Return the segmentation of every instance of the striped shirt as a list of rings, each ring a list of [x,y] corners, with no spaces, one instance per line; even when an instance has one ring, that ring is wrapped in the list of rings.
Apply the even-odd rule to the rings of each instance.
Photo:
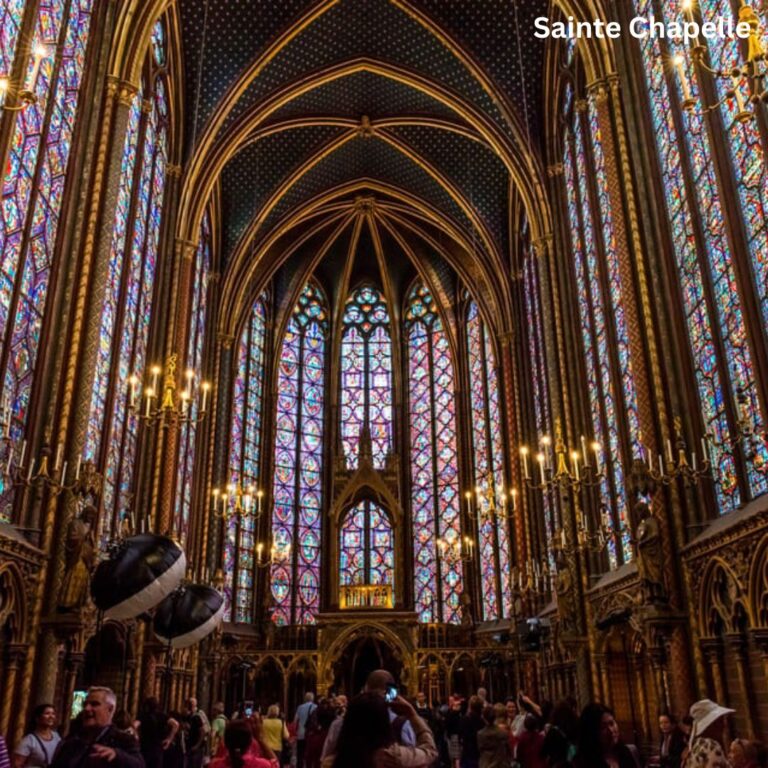
[[[10,768],[10,759],[6,743],[4,738],[0,735],[0,768]]]

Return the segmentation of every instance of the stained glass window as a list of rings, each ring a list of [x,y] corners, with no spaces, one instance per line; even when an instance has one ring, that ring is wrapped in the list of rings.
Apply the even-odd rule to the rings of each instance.
[[[739,487],[736,461],[730,446],[729,410],[738,417],[737,398],[740,390],[747,399],[746,410],[759,432],[765,423],[758,404],[754,368],[743,316],[743,298],[736,277],[726,220],[707,127],[700,111],[679,109],[684,97],[681,82],[671,61],[678,55],[694,101],[700,104],[700,88],[687,50],[676,41],[648,38],[640,42],[663,187],[672,234],[686,324],[695,367],[696,382],[706,430],[713,435],[717,444],[710,449],[716,474],[715,494],[722,514],[745,502]],[[753,126],[733,123],[735,100],[729,100],[722,108],[723,119],[731,139],[728,144],[739,190],[759,303],[766,319],[765,287],[768,281],[766,262],[765,160]],[[768,490],[768,448],[760,444],[753,453],[748,449],[744,458],[747,485],[753,497]],[[739,54],[731,41],[709,41],[712,58],[725,66]],[[671,20],[671,8],[651,0],[635,0],[635,8],[639,15],[654,12],[659,19]],[[700,4],[701,13],[708,19],[716,12],[729,13],[726,4],[707,0]],[[704,248],[696,247],[700,237]]]
[[[202,361],[207,315],[206,297],[211,264],[211,228],[209,215],[206,211],[201,225],[199,241],[195,255],[191,297],[186,362],[186,371],[194,373],[194,377],[185,376],[183,381],[184,391],[188,394],[189,412],[190,419],[180,427],[174,529],[182,543],[186,542],[191,511],[194,476],[193,472],[196,452],[196,422],[200,416],[199,409],[201,402],[198,389],[203,378]]]
[[[409,395],[411,462],[411,496],[414,550],[414,599],[420,621],[458,623],[460,619],[460,597],[463,579],[462,561],[454,556],[462,553],[454,372],[449,343],[432,295],[424,285],[415,285],[410,294],[406,315],[409,367]],[[444,552],[451,552],[451,557],[439,557]]]
[[[614,230],[612,204],[608,192],[602,135],[595,100],[592,96],[588,102],[574,102],[565,139],[564,166],[572,249],[577,285],[580,322],[593,437],[602,447],[602,458],[607,471],[601,486],[601,496],[616,532],[607,543],[608,562],[612,569],[633,557],[630,535],[624,462],[642,455],[637,400],[622,295],[631,287],[622,285]],[[622,438],[622,425],[630,440],[625,450]]]
[[[0,77],[6,78],[10,75],[23,17],[26,0],[1,0],[0,5]]]
[[[523,274],[524,280],[524,293],[528,326],[528,347],[534,410],[535,430],[538,435],[552,435],[552,428],[550,409],[550,400],[544,342],[544,319],[541,308],[539,264],[533,251],[529,246],[525,254]],[[543,493],[542,499],[544,518],[544,530],[550,558],[550,567],[554,567],[552,556],[551,543],[555,534],[554,501],[549,493]]]
[[[276,436],[275,441],[275,475],[273,487],[274,508],[272,524],[273,547],[278,561],[271,568],[271,581],[274,606],[273,619],[277,624],[313,624],[319,607],[321,549],[320,544],[322,503],[324,383],[328,321],[325,301],[318,287],[309,282],[302,292],[287,327],[282,346],[279,369]]]
[[[347,512],[341,527],[339,551],[340,555],[339,568],[341,585],[385,585],[394,586],[394,538],[392,524],[388,515],[378,504],[366,499]]]
[[[501,497],[504,492],[504,454],[496,359],[490,334],[480,315],[477,303],[471,302],[467,316],[466,335],[469,369],[471,417],[472,423],[473,473],[475,485],[481,589],[483,600],[483,619],[488,620],[509,617],[512,611],[511,546],[508,521],[502,515]]]
[[[78,106],[91,17],[92,0],[41,0],[38,8],[25,82],[37,99],[17,113],[4,112],[4,119],[14,119],[12,140],[4,173],[0,217],[0,334],[4,340],[1,358],[2,373],[0,398],[10,403],[12,410],[11,437],[17,441],[21,438],[26,422],[50,279]],[[16,0],[4,0],[0,5],[0,76],[11,72],[25,4]],[[0,509],[5,509],[9,500],[4,489]],[[45,54],[36,59],[35,51]]]
[[[389,315],[384,297],[376,288],[360,287],[346,302],[341,355],[341,427],[343,450],[349,468],[357,468],[360,437],[365,425],[370,429],[373,463],[376,468],[383,468],[388,454],[392,449],[392,358]]]
[[[723,123],[728,135],[728,146],[742,207],[742,217],[747,233],[748,242],[758,297],[764,325],[768,326],[768,171],[764,146],[761,142],[759,127],[756,121],[738,119],[742,113],[755,106],[749,103],[751,95],[747,78],[741,78],[736,84],[728,79],[720,77],[716,79],[719,99],[723,99],[722,107]],[[730,73],[741,65],[744,51],[740,40],[717,36],[706,40],[714,68]],[[739,20],[731,0],[698,0],[703,21],[715,21],[721,18],[731,19],[735,25]],[[738,98],[727,98],[728,92],[735,88],[738,92]],[[768,42],[764,34],[764,43]]]
[[[132,105],[124,144],[120,184],[112,239],[106,291],[101,317],[100,343],[92,387],[91,403],[84,458],[94,461],[104,476],[102,495],[105,522],[103,533],[107,539],[115,532],[120,518],[130,511],[138,426],[137,418],[128,408],[129,376],[143,374],[147,366],[146,356],[158,252],[168,152],[168,107],[164,70],[153,70]],[[149,114],[142,117],[141,100],[147,100],[152,104]]]
[[[234,485],[240,484],[243,489],[257,488],[259,484],[259,464],[261,444],[265,365],[267,303],[263,295],[253,305],[239,342],[232,412],[232,426],[229,457],[229,480]],[[226,520],[224,548],[225,600],[225,621],[250,622],[253,617],[254,563],[254,537],[255,521],[252,515],[240,517],[232,514]]]

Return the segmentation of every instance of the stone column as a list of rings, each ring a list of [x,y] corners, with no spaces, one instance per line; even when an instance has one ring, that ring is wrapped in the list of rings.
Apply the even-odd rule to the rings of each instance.
[[[701,648],[708,665],[711,670],[712,680],[715,691],[715,697],[718,703],[724,706],[727,706],[722,664],[722,654],[723,650],[722,641],[718,638],[708,638],[701,641]]]
[[[17,741],[20,737],[21,727],[17,727],[17,733],[11,735],[8,730],[11,716],[18,714],[16,708],[19,692],[17,688],[19,673],[23,668],[25,660],[28,654],[28,646],[23,644],[11,644],[5,649],[6,657],[3,684],[3,695],[0,701],[0,734],[5,734]]]
[[[84,240],[82,264],[73,300],[71,344],[64,379],[64,389],[59,419],[60,428],[56,444],[68,444],[67,457],[69,472],[68,482],[72,482],[75,466],[84,449],[90,406],[91,382],[99,348],[100,318],[107,282],[112,231],[120,183],[123,144],[128,122],[130,107],[137,90],[134,85],[108,77],[102,113],[102,126],[94,164],[92,190]],[[48,504],[42,526],[43,536],[42,550],[50,552],[50,561],[40,579],[40,591],[36,599],[43,615],[54,615],[60,586],[64,573],[64,531],[75,513],[75,498],[70,496],[63,505],[64,513],[56,515],[56,503]],[[37,691],[41,700],[52,700],[56,687],[56,652],[57,640],[54,627],[43,622],[42,632],[38,640],[35,665],[31,654],[25,673],[25,686],[30,686],[33,675],[37,676]],[[67,433],[70,423],[72,428],[70,440]]]
[[[194,259],[197,243],[177,239],[173,255],[178,266],[177,277],[172,293],[171,304],[174,320],[171,332],[172,339],[169,354],[176,356],[177,363],[174,382],[166,381],[166,389],[172,383],[173,407],[180,408],[179,393],[186,359],[190,304],[190,292],[194,269]],[[175,528],[173,517],[173,500],[178,458],[179,420],[175,413],[169,420],[164,431],[164,443],[161,462],[155,468],[160,477],[158,524],[157,530],[178,533]],[[174,188],[178,186],[179,172],[170,177],[174,180]]]
[[[742,695],[742,701],[737,703],[738,708],[745,712],[746,718],[749,725],[749,738],[754,739],[760,732],[760,724],[757,714],[759,709],[755,704],[753,693],[754,685],[749,667],[748,648],[746,635],[740,634],[728,635],[726,639],[727,651],[735,659],[738,681]]]

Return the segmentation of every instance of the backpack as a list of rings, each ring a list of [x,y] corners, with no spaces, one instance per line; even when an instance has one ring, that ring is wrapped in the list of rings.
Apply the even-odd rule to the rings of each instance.
[[[210,735],[211,731],[211,725],[209,720],[206,714],[202,709],[198,709],[195,714],[200,718],[202,727],[202,731],[206,739],[207,740]]]

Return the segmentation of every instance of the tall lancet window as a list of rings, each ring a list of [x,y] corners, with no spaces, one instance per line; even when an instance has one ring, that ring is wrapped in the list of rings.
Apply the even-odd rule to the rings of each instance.
[[[569,107],[564,145],[564,161],[573,258],[578,289],[579,314],[593,438],[601,445],[601,454],[607,474],[601,490],[615,534],[608,542],[608,558],[611,569],[632,558],[624,466],[629,464],[634,456],[642,456],[637,400],[627,325],[623,308],[624,294],[629,301],[631,287],[622,283],[614,230],[612,205],[609,197],[603,141],[594,96],[587,101],[575,100],[570,83],[566,90],[565,102]]]
[[[458,623],[460,619],[460,598],[463,578],[459,483],[454,370],[450,346],[432,295],[424,285],[418,284],[411,291],[406,312],[407,341],[408,345],[412,507],[414,554],[414,599],[420,621]]]
[[[379,505],[369,500],[364,500],[348,511],[341,526],[340,537],[340,560],[339,564],[340,582],[342,586],[357,585],[394,586],[394,540],[392,524],[388,515]]]
[[[640,42],[651,116],[679,280],[680,297],[692,355],[704,428],[715,437],[711,452],[716,475],[716,496],[722,514],[768,490],[768,445],[744,441],[737,451],[733,426],[741,418],[748,418],[758,433],[765,429],[766,416],[759,408],[755,367],[747,335],[745,301],[754,302],[762,318],[761,328],[753,328],[756,345],[765,344],[765,328],[768,323],[768,171],[759,121],[742,122],[734,118],[742,106],[762,112],[760,105],[750,105],[747,79],[735,83],[715,77],[718,98],[733,88],[738,97],[726,98],[720,110],[711,116],[711,123],[728,152],[718,174],[710,133],[702,113],[703,91],[688,50],[675,41],[649,38]],[[712,67],[731,71],[743,57],[742,40],[706,40]],[[708,22],[720,14],[735,19],[738,6],[724,0],[702,0],[693,7]],[[670,21],[679,8],[654,0],[634,0],[635,11]],[[741,205],[726,211],[724,184],[735,184]],[[734,243],[750,255],[747,263],[737,270]],[[696,106],[684,110],[682,104],[689,95]]]
[[[129,377],[133,374],[142,374],[147,366],[146,353],[152,307],[168,153],[168,110],[163,22],[159,21],[155,26],[141,91],[133,101],[124,143],[122,168],[111,248],[106,294],[101,315],[100,342],[92,387],[91,404],[84,458],[94,461],[103,473],[104,534],[108,537],[116,530],[119,519],[130,510],[138,421],[128,409]],[[151,111],[142,112],[142,102],[151,103]]]
[[[0,7],[0,77],[9,78],[13,72],[15,59],[24,55],[22,83],[8,83],[11,89],[0,95],[0,102],[6,103],[14,92],[28,88],[36,98],[19,111],[5,110],[2,114],[3,125],[9,120],[12,138],[4,165],[0,205],[0,385],[0,402],[9,404],[12,412],[11,437],[20,442],[27,421],[35,367],[38,355],[65,192],[89,35],[92,0],[41,0],[39,4],[10,0],[3,0]],[[36,13],[30,47],[17,45],[25,13]],[[6,510],[8,498],[0,502],[0,510]]]
[[[392,449],[392,357],[389,314],[383,294],[373,287],[360,287],[346,301],[341,356],[341,431],[344,454],[349,468],[357,468],[361,433],[366,425],[370,429],[373,464],[378,468],[384,468],[387,455]]]
[[[212,234],[209,212],[205,213],[201,226],[198,245],[196,250],[192,283],[186,361],[186,370],[194,373],[194,378],[184,377],[185,392],[189,395],[189,411],[190,419],[181,426],[179,440],[179,455],[174,523],[174,531],[183,543],[187,541],[195,476],[193,472],[196,454],[197,431],[195,422],[199,417],[200,398],[196,396],[196,390],[203,378],[202,358],[206,331],[207,309],[207,291],[211,265]]]
[[[480,575],[484,620],[491,620],[510,616],[512,611],[511,550],[508,522],[503,515],[502,495],[504,491],[504,449],[496,361],[491,336],[481,318],[477,303],[471,302],[467,315],[466,336],[469,369],[472,434],[473,475],[475,483],[475,505],[479,538]]]
[[[262,295],[254,303],[239,342],[232,415],[232,430],[229,458],[229,478],[231,483],[247,491],[260,485],[260,460],[264,387],[267,314],[266,298]],[[243,623],[253,620],[255,520],[251,514],[233,515],[227,518],[224,548],[225,597],[226,601],[225,620]]]
[[[318,287],[309,282],[302,292],[288,324],[282,344],[278,380],[277,422],[275,441],[274,507],[272,525],[273,547],[277,561],[271,568],[271,581],[274,604],[273,620],[280,625],[314,623],[319,604],[321,549],[320,545],[323,490],[323,439],[325,367],[328,318],[325,300]]]

